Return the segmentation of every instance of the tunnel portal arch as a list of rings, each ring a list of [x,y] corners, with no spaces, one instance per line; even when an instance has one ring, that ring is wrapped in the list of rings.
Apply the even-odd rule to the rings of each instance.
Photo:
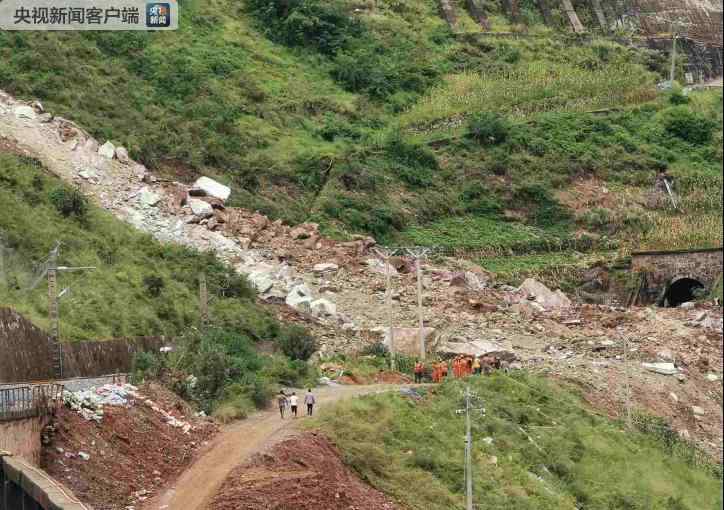
[[[674,279],[667,287],[664,294],[662,305],[668,307],[676,307],[688,301],[693,301],[699,297],[701,292],[706,292],[706,286],[698,278],[688,276]]]

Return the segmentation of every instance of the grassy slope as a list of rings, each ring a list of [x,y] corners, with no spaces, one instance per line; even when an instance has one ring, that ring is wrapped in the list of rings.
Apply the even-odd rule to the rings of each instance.
[[[662,128],[671,105],[654,90],[661,59],[598,38],[585,42],[540,28],[533,4],[523,3],[523,19],[539,37],[519,40],[455,39],[438,15],[437,1],[378,1],[374,9],[349,0],[303,0],[288,19],[272,8],[281,2],[188,1],[182,3],[182,29],[176,33],[150,34],[0,33],[0,86],[24,97],[40,97],[51,110],[75,119],[98,135],[129,146],[134,154],[159,172],[185,176],[198,172],[211,173],[234,183],[236,202],[291,221],[316,220],[335,236],[364,231],[390,242],[528,250],[545,248],[581,230],[648,247],[669,244],[671,228],[679,230],[679,247],[721,243],[721,153],[721,95],[701,94],[687,107],[718,123],[711,140],[689,144]],[[668,166],[687,192],[698,196],[696,214],[686,217],[668,212],[610,210],[579,217],[559,204],[555,196],[576,178],[588,175],[644,193],[659,167]],[[466,137],[468,118],[485,111],[497,112],[512,122],[511,135],[504,143],[484,147]],[[511,30],[500,12],[493,11],[494,29]],[[584,112],[611,106],[625,111],[596,116]]]
[[[686,510],[722,508],[721,480],[700,469],[691,467],[680,457],[672,456],[657,439],[637,432],[624,432],[618,425],[589,413],[576,395],[549,382],[526,376],[509,377],[498,375],[473,381],[472,388],[482,400],[486,416],[475,413],[473,417],[475,493],[479,508],[516,510],[533,509],[569,510],[638,509]],[[412,509],[429,510],[463,508],[463,476],[464,420],[454,412],[463,405],[463,384],[455,382],[436,389],[434,394],[418,404],[396,395],[383,395],[360,399],[341,405],[321,418],[322,427],[341,448],[347,461],[367,480]],[[488,445],[483,438],[493,438]]]
[[[37,265],[46,260],[57,239],[62,243],[59,264],[73,266],[96,266],[97,270],[80,273],[62,273],[59,280],[61,288],[70,287],[70,294],[62,299],[60,310],[62,336],[67,339],[103,338],[136,335],[177,335],[199,324],[197,275],[203,270],[209,274],[212,292],[218,292],[221,285],[227,286],[226,295],[212,302],[213,314],[221,323],[226,322],[236,331],[247,331],[252,337],[271,338],[278,325],[254,303],[254,293],[244,280],[234,275],[212,256],[173,246],[165,246],[115,219],[109,214],[91,206],[83,220],[73,216],[65,217],[57,211],[50,197],[55,190],[66,189],[58,179],[47,176],[36,162],[0,152],[0,237],[5,247],[5,280],[0,282],[0,304],[13,306],[43,327],[47,327],[47,287],[43,281],[32,291],[28,290],[37,271]]]

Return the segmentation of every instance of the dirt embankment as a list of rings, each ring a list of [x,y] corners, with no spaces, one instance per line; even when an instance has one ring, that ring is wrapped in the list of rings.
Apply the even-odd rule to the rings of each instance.
[[[77,497],[97,510],[125,510],[145,500],[168,481],[176,476],[192,461],[195,452],[218,430],[214,424],[194,417],[191,408],[158,384],[142,387],[143,394],[167,412],[192,424],[188,435],[179,428],[171,426],[163,416],[149,406],[136,400],[125,406],[105,406],[102,422],[88,421],[76,412],[66,407],[61,408],[48,443],[42,453],[42,467],[52,476],[73,490]]]
[[[250,462],[235,469],[225,481],[220,491],[209,506],[208,510],[280,510],[284,509],[307,510],[395,510],[400,508],[385,495],[362,482],[349,468],[344,465],[336,448],[326,437],[313,433],[306,433],[280,443],[267,452],[256,455]]]

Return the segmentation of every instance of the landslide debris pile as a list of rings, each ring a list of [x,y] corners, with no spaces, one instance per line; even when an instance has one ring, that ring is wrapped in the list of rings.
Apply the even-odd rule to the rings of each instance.
[[[217,432],[216,425],[197,415],[181,400],[168,390],[155,383],[137,388],[131,385],[108,385],[64,393],[65,405],[60,408],[53,424],[46,433],[41,465],[52,476],[71,488],[77,496],[97,510],[124,510],[136,508],[189,464],[195,452]]]
[[[366,485],[349,467],[345,466],[336,447],[324,436],[314,433],[307,433],[284,441],[267,451],[257,455],[248,463],[236,469],[227,479],[209,507],[209,510],[256,510],[270,508],[308,510],[398,510],[398,506],[381,492]]]

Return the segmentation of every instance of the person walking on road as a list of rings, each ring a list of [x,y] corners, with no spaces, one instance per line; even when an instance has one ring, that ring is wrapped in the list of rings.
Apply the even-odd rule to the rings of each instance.
[[[316,402],[316,398],[315,397],[312,393],[312,389],[309,389],[304,401],[307,407],[307,416],[312,416],[313,414],[313,409]]]
[[[298,415],[298,397],[297,397],[295,392],[294,391],[289,399],[289,402],[291,407],[291,411],[295,419]]]
[[[288,401],[285,393],[282,389],[278,397],[278,403],[281,419],[284,419],[285,412]]]

